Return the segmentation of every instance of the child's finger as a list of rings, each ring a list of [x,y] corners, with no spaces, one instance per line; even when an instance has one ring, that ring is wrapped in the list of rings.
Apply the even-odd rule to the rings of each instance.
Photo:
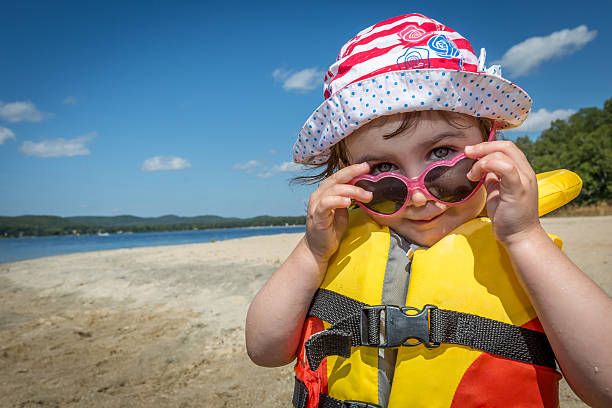
[[[337,184],[332,186],[325,191],[324,195],[349,197],[354,200],[362,202],[369,202],[373,196],[372,192],[366,190],[360,187],[354,185],[346,184]]]
[[[485,177],[484,185],[487,192],[487,202],[494,202],[499,200],[500,192],[500,181],[498,177],[493,173],[488,173]]]
[[[499,152],[495,152],[484,157],[476,162],[468,174],[468,178],[475,181],[481,179],[485,173],[494,173],[500,181],[502,186],[508,188],[523,185],[523,181],[514,161],[503,153]]]
[[[343,207],[347,207],[351,204],[352,200],[363,202],[369,202],[373,197],[372,193],[354,185],[342,184],[336,184],[327,189],[315,202],[313,206],[313,213],[319,216],[323,215],[327,216],[332,209]]]
[[[320,187],[325,189],[334,184],[346,184],[356,177],[363,174],[367,173],[369,170],[369,166],[367,162],[356,164],[343,168],[339,170],[331,176],[326,179],[322,182]]]
[[[349,207],[351,203],[351,199],[349,197],[341,196],[326,196],[319,201],[317,206],[313,210],[313,214],[314,220],[329,220],[332,212],[337,209]]]
[[[466,155],[471,158],[480,158],[496,152],[501,152],[512,159],[516,164],[521,172],[528,174],[533,171],[530,165],[524,154],[512,141],[501,141],[484,142],[471,146],[466,146],[465,151]]]
[[[338,180],[343,180],[348,177],[345,173],[332,180],[329,180],[336,175],[334,175],[323,181],[317,190],[311,194],[311,202],[317,202],[327,195],[338,195],[352,198],[359,201],[366,202],[371,201],[371,193],[360,187],[344,183],[339,183]],[[348,173],[350,177],[355,171],[359,171],[359,168],[353,169],[353,171]],[[363,173],[360,173],[349,179],[349,181],[358,175]],[[366,171],[370,168],[369,167],[366,167]],[[346,169],[342,169],[339,172]]]

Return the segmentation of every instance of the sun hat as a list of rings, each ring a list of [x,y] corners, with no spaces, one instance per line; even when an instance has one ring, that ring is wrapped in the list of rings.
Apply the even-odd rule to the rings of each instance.
[[[527,117],[532,105],[532,99],[519,86],[501,77],[501,68],[498,64],[485,68],[486,51],[482,48],[478,59],[469,42],[458,33],[435,20],[419,14],[409,14],[389,19],[365,29],[342,47],[336,61],[324,75],[324,101],[307,120],[299,132],[293,151],[294,161],[298,163],[320,164],[325,162],[329,156],[329,148],[369,121],[381,116],[405,112],[429,110],[444,110],[495,120],[498,130],[519,126]]]

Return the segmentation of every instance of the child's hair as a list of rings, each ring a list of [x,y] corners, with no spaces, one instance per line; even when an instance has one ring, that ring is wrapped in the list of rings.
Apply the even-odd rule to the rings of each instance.
[[[457,129],[464,129],[470,127],[472,122],[476,120],[483,136],[483,141],[487,140],[493,124],[491,119],[480,117],[477,118],[472,116],[440,110],[441,111],[420,111],[399,113],[402,117],[402,122],[396,130],[389,134],[384,135],[383,138],[387,139],[398,135],[414,126],[422,116],[430,114],[434,112],[438,114],[451,126]],[[298,176],[292,179],[291,182],[302,184],[313,184],[318,183],[329,177],[337,171],[351,164],[349,155],[346,148],[345,139],[341,139],[337,144],[331,146],[328,160],[322,163],[304,163],[307,167],[307,171],[315,171],[322,169],[319,173],[310,175]],[[469,120],[470,124],[466,125]]]

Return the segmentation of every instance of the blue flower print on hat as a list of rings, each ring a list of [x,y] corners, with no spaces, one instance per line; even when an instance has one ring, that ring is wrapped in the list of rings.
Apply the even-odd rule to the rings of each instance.
[[[449,39],[445,36],[441,34],[431,38],[428,42],[428,46],[439,56],[445,58],[455,58],[459,57],[460,53],[454,43],[448,40]]]
[[[429,49],[422,47],[410,47],[397,59],[397,63],[400,69],[423,69],[430,68],[429,53]]]

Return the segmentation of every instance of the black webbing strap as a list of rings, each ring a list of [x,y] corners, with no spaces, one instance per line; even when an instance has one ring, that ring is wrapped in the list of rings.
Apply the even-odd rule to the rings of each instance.
[[[430,341],[437,343],[449,343],[463,345],[499,356],[531,364],[556,368],[554,353],[544,333],[520,327],[475,315],[442,309],[432,309],[430,313]]]
[[[307,404],[308,400],[308,390],[305,384],[300,381],[295,377],[295,382],[292,403],[295,408],[305,408]]]
[[[333,398],[326,394],[320,393],[319,396],[319,401],[318,408],[381,408],[379,405],[356,401],[344,401]],[[295,378],[295,382],[293,400],[293,406],[296,408],[304,408],[307,406],[308,398],[308,390],[305,384]]]
[[[329,355],[350,356],[350,348],[365,345],[377,347],[395,347],[409,344],[402,342],[410,338],[419,338],[427,347],[442,343],[449,343],[467,346],[495,355],[527,363],[556,368],[554,354],[544,333],[469,314],[429,306],[429,313],[414,315],[404,313],[404,310],[395,306],[370,306],[340,294],[324,289],[319,289],[312,303],[308,316],[314,316],[333,324],[328,329],[313,335],[305,344],[306,354],[311,370],[316,370],[323,359]],[[399,343],[380,342],[381,310],[385,310],[386,317],[384,339],[397,338],[397,333],[391,332],[399,327],[407,332]],[[414,335],[411,331],[417,318],[423,320],[415,323],[425,324],[425,332],[419,337]],[[395,320],[389,320],[391,315]]]
[[[368,309],[369,305],[355,300],[351,298],[326,289],[319,289],[316,293],[310,308],[308,312],[308,316],[315,316],[333,325],[327,331],[348,332],[353,346],[357,346],[361,345],[360,325],[361,313],[366,313],[369,321],[378,321],[380,317],[380,310]],[[368,328],[368,339],[377,343],[380,332],[378,325],[370,325]]]
[[[350,348],[361,345],[360,322],[361,310],[368,305],[348,297],[326,289],[319,289],[315,295],[307,316],[315,316],[333,325],[329,329],[313,334],[305,343],[306,354],[311,370],[316,370],[323,359],[330,355],[338,355],[346,358],[350,357]]]
[[[351,316],[359,313],[362,307],[367,306],[367,304],[330,290],[324,289],[318,289],[314,297],[307,315],[317,317],[333,325]]]
[[[349,358],[352,344],[351,339],[352,339],[351,332],[340,330],[335,330],[332,325],[329,329],[314,334],[305,342],[306,356],[311,370],[316,371],[321,362],[326,356],[335,355],[340,356],[345,358]]]

